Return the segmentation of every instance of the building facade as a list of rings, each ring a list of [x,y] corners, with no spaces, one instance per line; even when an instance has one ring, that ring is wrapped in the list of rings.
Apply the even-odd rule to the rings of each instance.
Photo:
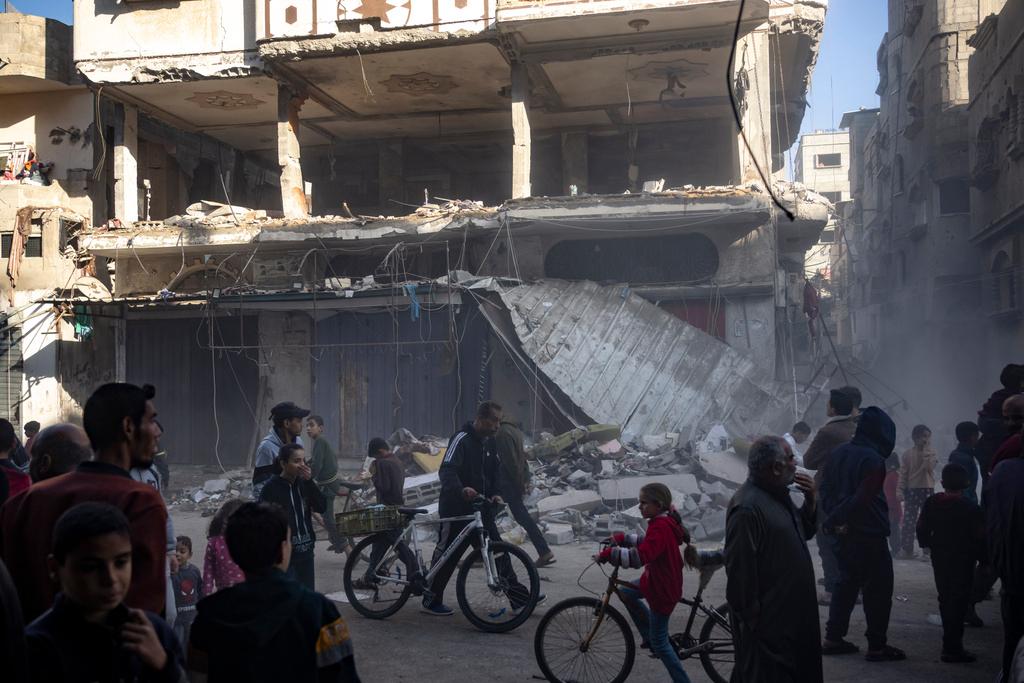
[[[989,376],[994,376],[1006,361],[1019,356],[1024,344],[1024,210],[1024,49],[1020,36],[1024,35],[1024,6],[1009,1],[998,14],[988,15],[970,41],[975,51],[970,60],[970,101],[969,105],[971,193],[972,212],[971,241],[981,250],[982,262],[981,270],[983,310],[988,319],[987,360],[985,367]]]
[[[721,368],[757,368],[759,384],[792,378],[795,330],[807,328],[800,312],[803,255],[827,222],[828,202],[820,195],[775,179],[799,128],[827,5],[822,2],[747,1],[742,17],[738,0],[672,0],[553,4],[412,2],[403,7],[291,2],[234,3],[196,0],[171,7],[97,0],[75,3],[75,66],[100,103],[97,125],[112,146],[104,162],[105,192],[92,205],[95,225],[83,242],[90,256],[109,265],[110,297],[70,292],[53,301],[81,309],[80,322],[105,342],[84,366],[60,369],[64,391],[79,397],[108,376],[157,384],[171,457],[185,461],[243,463],[266,427],[269,406],[284,399],[314,406],[345,453],[361,453],[367,440],[404,426],[418,433],[448,433],[470,414],[475,400],[493,395],[530,430],[589,421],[575,386],[557,386],[539,370],[550,359],[520,336],[523,311],[508,304],[502,289],[541,280],[589,281],[617,291],[697,329]],[[621,333],[593,342],[610,353],[628,348],[629,337]],[[787,393],[788,422],[810,399]],[[775,210],[763,174],[794,220]],[[730,97],[734,95],[749,148],[734,123]],[[612,392],[629,378],[607,378]]]

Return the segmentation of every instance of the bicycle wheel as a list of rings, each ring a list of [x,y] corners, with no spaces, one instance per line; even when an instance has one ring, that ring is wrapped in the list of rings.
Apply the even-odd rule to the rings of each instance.
[[[533,611],[539,596],[539,575],[533,562],[525,552],[516,546],[503,542],[490,542],[490,550],[499,574],[496,585],[488,585],[487,576],[480,550],[474,549],[463,561],[458,574],[456,588],[459,605],[466,618],[477,628],[486,632],[507,632],[523,624]],[[527,580],[526,584],[518,583],[523,577]]]
[[[635,642],[629,624],[620,612],[610,605],[605,608],[599,599],[587,597],[577,597],[560,602],[545,614],[538,625],[534,640],[534,653],[543,675],[552,683],[621,683],[628,678],[635,660]],[[585,651],[581,646],[593,628],[602,609],[604,610],[601,623]]]
[[[385,552],[378,566],[375,577],[366,578],[369,570],[373,541],[385,542],[390,547],[393,538],[386,534],[377,534],[362,539],[355,547],[348,558],[344,568],[343,580],[345,593],[352,607],[363,616],[376,619],[381,619],[391,616],[403,606],[412,592],[411,578],[416,572],[410,553],[403,542]]]
[[[700,644],[708,644],[707,648],[700,651],[700,659],[705,672],[714,683],[729,683],[730,678],[735,664],[735,650],[732,635],[730,619],[731,610],[728,604],[722,604],[707,616],[700,633]]]

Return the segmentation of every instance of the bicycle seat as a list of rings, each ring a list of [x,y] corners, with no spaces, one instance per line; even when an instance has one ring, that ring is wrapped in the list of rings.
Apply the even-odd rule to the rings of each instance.
[[[429,511],[426,509],[419,508],[415,508],[399,507],[398,512],[403,515],[412,516],[423,514],[427,514]]]
[[[337,482],[340,487],[347,489],[350,491],[358,491],[367,488],[367,485],[362,483],[344,481],[339,479]]]

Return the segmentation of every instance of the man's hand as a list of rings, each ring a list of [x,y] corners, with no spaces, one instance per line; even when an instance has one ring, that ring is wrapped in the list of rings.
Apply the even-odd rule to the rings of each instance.
[[[684,549],[683,554],[684,566],[689,569],[699,569],[699,556],[696,547],[688,544]]]
[[[810,504],[812,507],[815,503],[816,493],[815,483],[812,477],[802,472],[797,472],[794,476],[794,482],[797,487],[805,498],[805,504]]]
[[[179,564],[176,553],[168,553],[169,567],[171,574],[177,574],[179,570]]]
[[[298,473],[300,479],[306,480],[310,480],[312,477],[311,469],[308,464],[302,463],[299,468]]]
[[[143,612],[137,609],[129,609],[130,615],[129,620],[122,626],[121,635],[124,649],[137,655],[146,666],[154,671],[162,671],[166,665],[168,657],[151,623]]]
[[[465,501],[472,501],[478,496],[478,492],[473,488],[467,486],[462,489],[462,495]]]

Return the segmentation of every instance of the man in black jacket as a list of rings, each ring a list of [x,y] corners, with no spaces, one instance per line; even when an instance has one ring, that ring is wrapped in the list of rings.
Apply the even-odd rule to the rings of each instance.
[[[833,450],[822,482],[821,495],[825,516],[822,526],[838,539],[839,578],[831,602],[822,651],[826,656],[858,652],[857,646],[845,640],[852,611],[859,593],[863,592],[863,607],[867,624],[866,635],[869,647],[865,658],[871,661],[890,661],[905,659],[905,652],[887,644],[887,632],[892,603],[893,581],[892,559],[887,542],[890,531],[887,505],[883,488],[886,472],[885,462],[895,446],[895,424],[884,411],[872,405],[861,414],[853,440]]]
[[[277,458],[281,474],[272,475],[260,492],[260,502],[274,503],[285,511],[292,534],[292,554],[287,574],[311,590],[315,590],[314,551],[316,536],[312,521],[312,512],[323,514],[326,510],[326,499],[312,478],[311,469],[305,462],[305,452],[300,444],[287,444],[281,447]]]
[[[480,495],[497,505],[503,503],[500,493],[500,464],[496,451],[494,439],[502,420],[502,407],[494,401],[485,401],[478,406],[476,419],[451,436],[439,473],[441,488],[439,500],[439,514],[441,518],[473,515],[473,501]],[[437,616],[449,616],[454,612],[443,603],[443,593],[459,559],[465,550],[465,540],[463,546],[457,549],[434,577],[430,589],[423,597],[423,612]],[[439,541],[434,552],[432,563],[436,563],[449,545],[470,522],[466,521],[442,522],[439,532]],[[497,541],[501,539],[491,509],[484,508],[483,519],[490,538]],[[507,559],[498,562],[498,571],[504,575],[512,571]],[[529,591],[521,586],[513,573],[509,579],[514,588],[519,587],[528,595]],[[477,538],[474,534],[467,542],[477,545]]]

